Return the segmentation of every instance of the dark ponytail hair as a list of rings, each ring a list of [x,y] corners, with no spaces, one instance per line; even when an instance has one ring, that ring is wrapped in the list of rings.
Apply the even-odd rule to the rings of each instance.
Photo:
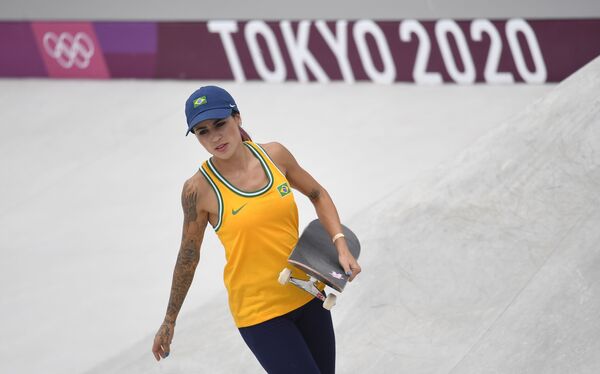
[[[249,134],[241,127],[240,128],[240,132],[242,140],[243,141],[250,141],[252,140]]]
[[[240,126],[240,128],[239,126],[242,141],[252,141],[252,140],[249,134]],[[232,116],[239,116],[239,111],[235,110],[232,111]]]

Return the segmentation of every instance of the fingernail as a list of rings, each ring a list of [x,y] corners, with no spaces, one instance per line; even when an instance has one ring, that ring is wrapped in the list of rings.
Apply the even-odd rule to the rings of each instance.
[[[347,276],[351,276],[352,275],[352,271],[348,271],[345,273]]]
[[[170,352],[166,352],[164,356],[166,358],[169,356]]]

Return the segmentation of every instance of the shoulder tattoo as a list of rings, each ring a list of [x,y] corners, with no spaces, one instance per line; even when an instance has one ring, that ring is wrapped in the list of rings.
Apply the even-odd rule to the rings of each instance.
[[[197,193],[194,189],[190,189],[184,193],[182,197],[182,204],[184,211],[184,216],[187,221],[195,221],[197,218],[197,209],[196,211],[197,204]]]

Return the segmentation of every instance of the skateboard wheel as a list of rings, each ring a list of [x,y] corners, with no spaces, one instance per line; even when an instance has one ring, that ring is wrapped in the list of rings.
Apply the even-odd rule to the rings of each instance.
[[[323,304],[323,307],[328,310],[331,310],[336,304],[336,300],[337,298],[335,294],[329,294],[325,300]]]
[[[281,285],[285,285],[289,280],[291,276],[291,270],[287,268],[285,268],[280,272],[278,280]]]

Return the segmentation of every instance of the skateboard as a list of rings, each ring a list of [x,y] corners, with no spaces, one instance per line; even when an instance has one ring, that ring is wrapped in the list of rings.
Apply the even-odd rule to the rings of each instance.
[[[292,277],[290,268],[284,268],[279,275],[279,283],[283,285],[290,283],[302,289],[323,301],[323,307],[329,310],[335,305],[337,296],[333,294],[328,295],[322,290],[324,287],[319,288],[319,283],[326,285],[339,292],[343,291],[349,278],[339,263],[337,250],[330,237],[318,219],[315,219],[305,228],[288,259],[290,264],[304,272],[309,276],[308,281]],[[357,260],[360,254],[360,242],[354,233],[347,227],[342,225],[344,236],[351,253]]]

